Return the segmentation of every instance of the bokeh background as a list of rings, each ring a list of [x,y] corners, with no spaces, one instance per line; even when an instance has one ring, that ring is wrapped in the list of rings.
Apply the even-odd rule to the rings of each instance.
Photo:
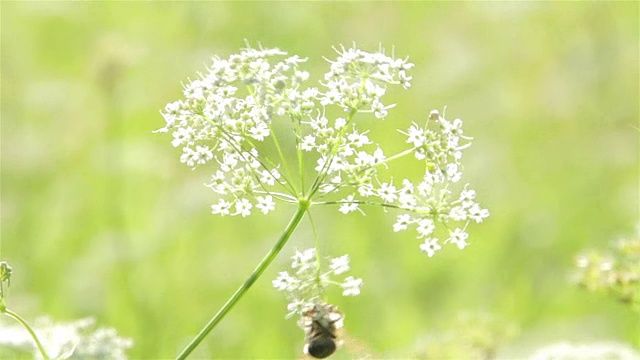
[[[272,215],[222,219],[209,214],[214,195],[201,184],[208,180],[209,169],[190,170],[178,161],[179,152],[170,146],[170,135],[151,133],[165,124],[159,111],[181,95],[181,83],[203,70],[212,55],[229,56],[248,43],[276,47],[310,59],[306,67],[317,79],[328,69],[323,57],[334,57],[332,46],[355,44],[374,52],[380,44],[415,63],[412,89],[391,88],[387,101],[398,104],[370,135],[390,133],[447,106],[447,117],[464,119],[466,132],[476,139],[464,158],[467,179],[477,191],[479,202],[493,214],[485,223],[470,227],[472,245],[463,251],[448,245],[432,259],[421,253],[412,233],[393,233],[394,213],[376,210],[344,216],[332,208],[313,209],[323,252],[334,255],[351,254],[353,274],[366,280],[360,297],[331,297],[346,315],[347,346],[334,357],[410,358],[423,356],[424,344],[439,343],[443,335],[482,325],[477,316],[508,329],[511,336],[501,336],[498,357],[525,358],[538,347],[561,341],[615,341],[638,345],[640,326],[630,310],[608,298],[580,290],[571,282],[576,254],[585,249],[606,249],[611,241],[634,232],[639,219],[639,6],[637,2],[560,3],[526,2],[522,3],[364,2],[360,3],[226,2],[175,3],[171,2],[3,2],[1,8],[1,121],[1,257],[14,267],[8,305],[31,321],[44,314],[62,322],[88,316],[136,341],[128,355],[140,359],[172,358],[211,317],[271,247],[295,209],[283,205]],[[293,252],[313,245],[311,226],[306,220],[268,271],[194,354],[196,358],[300,358],[304,339],[294,320],[284,320],[286,300],[271,287],[271,280],[286,267]],[[461,314],[473,314],[465,325]]]

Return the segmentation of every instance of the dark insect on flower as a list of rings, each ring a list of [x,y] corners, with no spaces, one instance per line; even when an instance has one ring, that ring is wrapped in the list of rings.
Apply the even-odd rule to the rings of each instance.
[[[311,304],[308,308],[303,311],[303,315],[298,324],[305,332],[306,336],[306,343],[303,349],[304,353],[318,359],[325,358],[333,354],[342,341],[338,339],[337,330],[343,326],[343,321],[344,317],[342,313],[338,312],[335,306],[327,304]]]

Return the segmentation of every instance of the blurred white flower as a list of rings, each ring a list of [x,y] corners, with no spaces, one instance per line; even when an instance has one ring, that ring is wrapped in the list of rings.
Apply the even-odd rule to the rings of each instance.
[[[356,296],[360,294],[360,287],[362,286],[363,280],[359,278],[357,279],[351,276],[350,276],[346,278],[341,286],[343,289],[343,296]]]
[[[427,253],[428,256],[431,257],[439,250],[441,249],[441,247],[438,243],[438,239],[436,238],[425,238],[424,242],[420,245],[420,247],[421,251]]]
[[[86,318],[67,323],[54,323],[50,318],[44,317],[35,320],[33,328],[50,358],[93,359],[118,360],[127,359],[126,351],[134,345],[131,339],[118,336],[116,330],[112,328],[96,328],[94,319]],[[6,347],[18,351],[31,352],[36,359],[43,358],[31,337],[22,326],[18,325],[3,326],[0,329],[0,347]]]
[[[330,269],[337,275],[341,274],[349,270],[349,258],[348,254],[337,258],[331,259],[331,262]]]
[[[628,360],[640,360],[640,353],[635,350],[626,344],[613,342],[600,342],[580,344],[573,344],[566,342],[559,342],[561,343],[552,344],[538,349],[529,359],[532,360],[599,360],[603,359]]]

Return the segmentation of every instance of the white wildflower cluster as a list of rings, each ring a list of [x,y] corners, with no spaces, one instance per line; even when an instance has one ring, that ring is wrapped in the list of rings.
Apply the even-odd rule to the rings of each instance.
[[[400,84],[406,88],[410,87],[411,78],[407,73],[414,65],[403,59],[395,59],[384,54],[381,49],[378,53],[370,53],[354,48],[346,49],[342,47],[338,52],[339,56],[337,60],[331,62],[330,71],[324,77],[326,82],[322,84],[327,89],[320,97],[320,102],[323,106],[336,104],[342,107],[345,111],[366,110],[373,112],[376,118],[383,118],[388,114],[387,110],[395,105],[385,106],[381,101],[381,97],[386,93],[386,84]]]
[[[326,288],[331,285],[335,285],[341,287],[343,296],[356,296],[360,294],[360,288],[363,282],[362,279],[351,276],[347,276],[340,282],[331,279],[333,277],[346,273],[350,269],[348,255],[330,259],[329,271],[322,272],[320,268],[320,263],[315,248],[311,248],[300,252],[298,250],[292,258],[292,266],[293,275],[286,271],[280,272],[277,278],[271,282],[277,290],[285,292],[290,301],[287,308],[289,312],[287,317],[295,315],[302,315],[303,311],[311,305],[322,303],[322,296]]]
[[[344,196],[340,201],[339,211],[346,214],[360,209],[360,204],[377,204],[402,210],[393,227],[395,232],[415,228],[418,238],[424,240],[420,247],[431,258],[441,247],[441,237],[444,237],[442,243],[451,243],[462,249],[468,245],[466,229],[470,222],[480,223],[489,216],[489,211],[481,207],[475,200],[476,193],[466,184],[462,186],[458,193],[454,193],[454,185],[462,180],[462,151],[470,145],[470,137],[463,135],[462,122],[459,118],[451,122],[434,109],[423,126],[413,122],[407,131],[401,131],[407,138],[405,142],[413,146],[402,154],[412,153],[424,166],[424,175],[417,183],[405,178],[398,187],[391,179],[383,179],[379,173],[380,165],[388,166],[387,160],[378,144],[371,148],[375,151],[369,152],[358,150],[364,146],[374,144],[365,133],[349,132],[333,156],[329,157],[330,165],[326,166],[327,160],[321,158],[317,170],[326,167],[326,172],[331,176],[319,186],[320,191],[325,194],[341,191]],[[317,123],[326,126],[327,121],[319,121]],[[317,133],[322,132],[319,125]]]
[[[398,207],[408,212],[398,216],[393,230],[397,232],[414,226],[419,238],[425,240],[419,247],[431,257],[440,249],[439,238],[435,235],[436,225],[441,224],[446,230],[444,243],[451,242],[461,249],[466,248],[468,235],[466,229],[471,221],[479,223],[489,216],[489,211],[482,208],[475,200],[476,193],[466,183],[458,193],[453,193],[454,184],[459,183],[462,177],[462,150],[469,147],[471,138],[463,135],[462,120],[456,119],[451,122],[445,119],[438,111],[433,110],[424,126],[415,123],[404,133],[407,137],[406,142],[412,144],[415,158],[425,163],[425,174],[417,185],[405,178],[396,194]]]
[[[326,74],[324,86],[327,90],[321,93],[319,100],[323,106],[337,105],[347,113],[346,117],[339,117],[332,121],[325,117],[324,112],[303,122],[305,134],[300,135],[299,148],[304,151],[317,153],[318,158],[315,170],[320,174],[319,179],[323,179],[319,187],[320,191],[325,194],[334,192],[345,186],[355,186],[363,196],[374,195],[371,181],[376,165],[384,163],[386,158],[381,148],[370,140],[367,131],[358,131],[352,117],[357,111],[372,112],[376,118],[383,118],[388,114],[387,110],[395,105],[383,105],[381,99],[389,85],[401,84],[408,89],[411,79],[406,72],[414,66],[405,60],[387,56],[381,51],[377,53],[369,53],[354,48],[350,49],[342,49],[337,60],[331,63],[331,71]],[[344,213],[357,210],[357,205],[350,200],[339,209]]]
[[[95,328],[95,320],[87,318],[68,323],[55,323],[50,319],[45,317],[35,320],[34,328],[48,355],[52,358],[77,359],[127,359],[126,350],[133,346],[133,340],[118,336],[115,330],[111,328]],[[0,349],[4,348],[13,351],[17,354],[26,353],[32,353],[34,358],[43,358],[32,339],[22,326],[17,325],[7,326],[3,325],[0,329]]]
[[[227,59],[214,58],[208,72],[186,85],[183,92],[185,99],[167,104],[163,113],[167,125],[160,132],[172,131],[172,146],[182,148],[181,162],[193,168],[213,161],[218,167],[207,186],[222,197],[212,208],[212,213],[222,215],[249,215],[254,206],[266,214],[275,208],[272,196],[255,196],[256,193],[268,193],[268,189],[284,184],[278,169],[278,165],[263,157],[256,147],[257,142],[262,142],[271,135],[271,125],[274,114],[300,117],[311,112],[315,95],[314,91],[299,91],[300,84],[310,76],[307,72],[299,70],[299,64],[307,60],[295,56],[285,57],[286,53],[276,49],[245,49],[239,53],[232,55]]]
[[[461,249],[468,245],[467,227],[472,222],[480,223],[490,214],[475,201],[476,192],[467,185],[458,185],[462,178],[462,151],[469,146],[471,138],[464,135],[460,118],[450,121],[434,110],[426,121],[412,124],[402,133],[408,148],[400,153],[387,156],[380,145],[371,139],[369,131],[358,127],[355,118],[361,113],[372,113],[377,118],[384,118],[395,104],[384,104],[382,98],[391,84],[410,88],[412,78],[407,74],[413,64],[380,51],[371,53],[357,49],[340,47],[336,60],[329,60],[330,68],[318,88],[302,86],[310,75],[298,67],[307,60],[275,49],[245,49],[227,59],[215,58],[208,72],[185,86],[184,99],[168,104],[163,113],[167,126],[160,131],[173,131],[173,146],[183,148],[181,160],[192,168],[212,161],[218,166],[207,186],[221,197],[212,206],[213,214],[249,216],[256,209],[266,214],[275,209],[275,199],[294,203],[303,200],[312,204],[339,204],[338,210],[344,214],[362,210],[360,205],[377,205],[402,211],[394,225],[394,231],[414,229],[422,243],[419,247],[431,257],[441,248],[441,244],[450,243]],[[383,176],[393,160],[412,154],[424,167],[423,178],[413,181],[396,175],[400,182]],[[278,129],[289,127],[296,142],[296,148],[286,149],[280,145],[293,142],[279,142],[274,133],[274,125],[277,121],[283,124]],[[310,168],[309,164],[314,164],[316,173],[310,187],[304,188],[305,170]],[[292,171],[285,156],[297,152],[297,171]],[[267,139],[272,140],[271,149],[277,149],[277,155],[267,153],[268,145],[257,146]],[[327,115],[337,113],[326,111],[331,107],[339,109],[336,116]],[[298,173],[302,179],[288,178]]]

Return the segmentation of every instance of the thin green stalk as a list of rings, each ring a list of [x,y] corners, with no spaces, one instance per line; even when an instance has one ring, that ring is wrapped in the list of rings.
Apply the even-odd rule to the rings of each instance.
[[[186,359],[191,352],[200,344],[209,333],[224,317],[235,305],[253,284],[262,274],[279,253],[291,236],[299,224],[310,205],[310,201],[306,199],[300,199],[297,211],[292,218],[277,242],[274,245],[245,281],[227,301],[217,313],[205,326],[200,332],[183,350],[176,358],[178,360]]]
[[[8,316],[14,319],[20,323],[29,333],[33,339],[37,346],[42,356],[46,360],[50,359],[44,348],[40,342],[37,336],[33,330],[24,319],[16,313],[6,308],[2,311]]]
[[[273,141],[281,160],[286,173],[287,174],[289,179],[294,179],[291,177],[292,173],[291,170],[288,164],[288,162],[281,147],[273,127],[271,127],[271,132]],[[293,186],[294,194],[298,193],[296,191],[294,183],[289,181],[288,183],[292,188]]]

